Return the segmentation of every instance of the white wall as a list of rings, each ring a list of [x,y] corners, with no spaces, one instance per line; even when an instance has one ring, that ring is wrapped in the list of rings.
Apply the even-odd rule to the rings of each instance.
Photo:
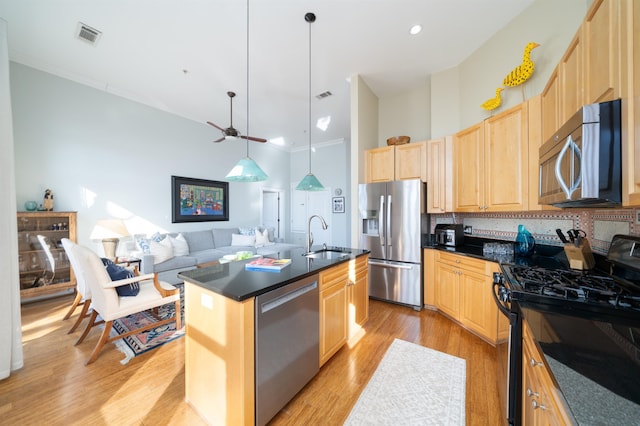
[[[400,94],[379,99],[379,134],[378,146],[387,146],[386,140],[391,137],[395,136],[406,135],[411,137],[411,141],[420,141],[429,139],[431,134],[431,108],[430,104],[431,94],[430,79],[426,77],[423,86],[411,91],[405,92]]]
[[[365,165],[364,154],[366,150],[378,147],[378,128],[379,118],[378,99],[359,75],[353,75],[351,79],[350,105],[351,117],[351,140],[350,155],[351,159],[350,188],[351,198],[346,200],[350,207],[351,215],[350,219],[351,229],[351,247],[359,247],[359,236],[361,232],[361,225],[358,219],[358,184],[365,181]]]
[[[11,84],[14,125],[17,205],[21,211],[26,200],[42,201],[44,190],[50,187],[54,192],[55,210],[78,210],[78,239],[81,244],[92,245],[99,254],[103,247],[97,242],[91,242],[88,237],[96,220],[111,217],[125,218],[132,233],[147,233],[238,226],[258,225],[260,220],[261,187],[288,188],[290,183],[289,168],[289,154],[263,144],[251,143],[250,154],[270,177],[268,181],[256,183],[230,183],[230,218],[228,222],[171,223],[171,175],[191,177],[222,181],[235,163],[247,154],[245,142],[211,143],[219,134],[207,124],[195,122],[15,63],[11,63]]]
[[[480,106],[484,101],[495,96],[495,89],[502,86],[503,79],[510,71],[521,63],[524,48],[528,42],[535,41],[541,45],[530,54],[536,66],[533,76],[524,84],[515,88],[506,88],[502,93],[502,106],[492,113],[504,110],[540,93],[583,20],[591,0],[536,0],[531,6],[513,20],[509,22],[482,46],[457,66],[425,77],[426,87],[419,87],[401,94],[379,99],[379,113],[378,146],[385,146],[387,137],[405,134],[411,136],[412,141],[431,139],[453,134],[490,116],[491,112],[484,111]]]
[[[505,110],[541,93],[550,75],[566,50],[570,42],[583,20],[587,10],[587,0],[536,0],[530,7],[510,22],[459,66],[461,130],[490,116],[490,112],[483,110],[480,106],[484,101],[495,96],[495,90],[502,86],[503,79],[512,69],[521,64],[524,47],[531,41],[541,44],[530,55],[536,66],[532,77],[522,85],[514,88],[506,88],[502,93],[503,103],[498,111]],[[524,100],[522,94],[524,88]]]
[[[342,192],[341,197],[345,197],[345,213],[331,213],[331,217],[324,217],[331,224],[329,229],[331,236],[332,244],[338,246],[350,246],[350,225],[349,220],[351,209],[349,202],[351,196],[348,183],[350,178],[349,155],[349,144],[342,140],[315,144],[311,154],[311,170],[325,188],[330,190],[329,198],[335,196],[335,190],[340,188]],[[291,151],[291,170],[290,175],[294,188],[309,171],[309,153],[308,148]],[[321,242],[317,237],[315,242]]]

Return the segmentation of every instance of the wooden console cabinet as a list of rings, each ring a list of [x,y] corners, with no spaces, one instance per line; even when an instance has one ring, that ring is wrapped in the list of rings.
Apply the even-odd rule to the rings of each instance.
[[[76,283],[74,274],[60,240],[67,238],[76,242],[76,212],[35,211],[37,212],[18,212],[17,217],[19,268],[19,282],[22,300],[60,292],[66,289],[75,288]],[[46,237],[51,244],[48,253],[39,241],[38,235]]]

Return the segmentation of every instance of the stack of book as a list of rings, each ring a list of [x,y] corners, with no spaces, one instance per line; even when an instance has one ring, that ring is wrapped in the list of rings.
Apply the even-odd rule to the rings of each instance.
[[[263,258],[259,258],[249,262],[245,264],[245,270],[264,271],[274,271],[278,272],[285,267],[291,263],[291,259],[283,259]]]

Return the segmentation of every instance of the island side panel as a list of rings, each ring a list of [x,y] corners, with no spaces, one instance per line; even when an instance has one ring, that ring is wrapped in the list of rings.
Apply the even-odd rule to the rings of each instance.
[[[254,350],[254,297],[242,302],[237,302],[194,284],[185,281],[185,311],[186,333],[185,372],[185,399],[208,424],[253,425],[255,413]]]

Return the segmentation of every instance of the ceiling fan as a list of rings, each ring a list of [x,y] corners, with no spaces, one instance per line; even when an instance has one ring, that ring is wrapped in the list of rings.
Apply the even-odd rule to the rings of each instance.
[[[227,137],[240,138],[245,139],[251,141],[264,143],[268,141],[266,139],[248,136],[244,136],[240,134],[238,130],[233,127],[233,98],[237,95],[232,91],[226,92],[230,99],[230,121],[231,123],[229,127],[225,129],[209,121],[206,123],[218,129],[223,132],[223,137],[213,142],[218,143],[224,141]]]

